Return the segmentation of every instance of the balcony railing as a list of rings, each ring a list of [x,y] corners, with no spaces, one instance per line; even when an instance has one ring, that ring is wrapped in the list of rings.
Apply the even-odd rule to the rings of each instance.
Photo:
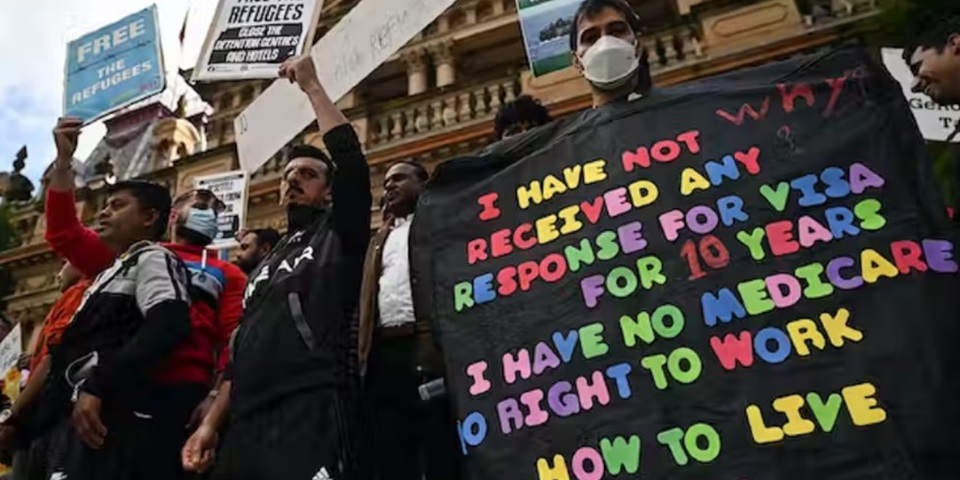
[[[519,73],[506,76],[437,95],[436,91],[428,92],[429,98],[407,102],[371,115],[368,142],[368,148],[379,148],[436,133],[490,120],[494,117],[502,104],[513,101],[520,93],[521,89]]]

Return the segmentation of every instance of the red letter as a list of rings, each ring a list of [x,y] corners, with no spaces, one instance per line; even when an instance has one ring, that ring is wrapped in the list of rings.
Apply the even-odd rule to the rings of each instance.
[[[920,272],[926,272],[928,267],[921,258],[923,252],[921,246],[915,242],[911,241],[896,241],[891,244],[891,249],[894,260],[899,270],[903,274],[909,274],[913,268]]]
[[[809,84],[805,83],[801,83],[793,87],[788,93],[786,84],[779,84],[778,87],[782,97],[783,104],[783,108],[786,113],[792,113],[795,108],[796,101],[798,97],[805,99],[808,106],[811,107],[815,105],[815,96]]]
[[[495,258],[501,257],[509,254],[514,250],[509,240],[510,236],[510,229],[504,229],[493,233],[491,236],[491,255]]]
[[[535,234],[525,239],[521,236],[523,235],[532,233],[534,229],[532,224],[520,224],[514,231],[513,236],[513,244],[520,248],[522,250],[526,250],[532,248],[538,244]]]
[[[622,156],[622,162],[625,172],[632,172],[636,166],[647,168],[651,165],[648,151],[646,147],[640,147],[636,152],[636,153],[629,151],[624,152]]]
[[[824,118],[830,117],[833,113],[838,103],[839,97],[843,90],[845,83],[849,76],[845,75],[844,76],[836,79],[826,79],[826,81],[831,88],[831,96],[827,106],[823,114]]]
[[[482,196],[478,199],[478,203],[483,207],[483,211],[479,215],[480,220],[487,221],[495,219],[499,217],[501,213],[499,209],[494,205],[498,198],[498,193],[494,192]]]
[[[674,161],[680,156],[681,150],[679,145],[677,142],[670,140],[662,140],[653,145],[651,152],[652,155],[655,160],[662,163],[668,163]]]
[[[711,346],[724,369],[730,371],[735,369],[738,363],[744,367],[750,367],[753,363],[752,336],[749,331],[742,331],[739,338],[733,334],[727,334],[722,340],[716,336],[710,338],[710,342]]]
[[[472,265],[480,261],[483,261],[487,259],[487,252],[486,254],[487,243],[485,239],[480,238],[470,241],[467,246],[468,252],[468,263]]]
[[[521,291],[528,291],[531,287],[533,281],[539,277],[539,267],[537,263],[533,261],[522,262],[518,267],[518,275]]]
[[[700,154],[700,146],[698,142],[698,138],[700,134],[700,132],[696,130],[688,131],[677,136],[677,141],[683,142],[692,154]]]
[[[760,167],[758,162],[760,151],[759,147],[752,147],[746,152],[735,152],[734,155],[735,160],[743,165],[751,175],[757,175],[760,171]]]
[[[781,256],[799,252],[800,246],[798,242],[794,240],[792,231],[793,225],[790,219],[771,223],[766,226],[766,232],[771,251],[776,256]]]
[[[517,271],[515,267],[509,266],[500,271],[497,276],[497,281],[499,285],[498,292],[501,296],[509,296],[515,293],[517,289],[517,285],[515,277]]]
[[[761,106],[761,111],[758,113],[748,102],[742,105],[736,117],[722,109],[718,109],[716,112],[717,115],[739,126],[743,124],[745,120],[745,116],[748,115],[756,121],[761,121],[765,118],[769,110],[770,98],[766,97]]]

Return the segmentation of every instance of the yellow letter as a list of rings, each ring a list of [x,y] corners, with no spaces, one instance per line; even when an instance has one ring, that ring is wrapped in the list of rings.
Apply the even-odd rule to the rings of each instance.
[[[599,159],[584,165],[583,173],[584,177],[584,184],[590,184],[600,182],[606,179],[607,175],[604,170],[605,164],[605,160]]]
[[[815,424],[811,421],[804,418],[800,413],[800,409],[805,403],[802,397],[798,395],[791,395],[789,396],[776,399],[773,403],[773,408],[778,411],[784,413],[788,421],[783,427],[783,431],[786,435],[793,436],[798,436],[808,434],[814,432],[815,428]]]
[[[563,172],[564,180],[569,189],[574,189],[578,187],[580,183],[580,178],[583,167],[580,165],[575,165],[571,167],[564,168]]]
[[[843,397],[852,421],[855,426],[864,426],[881,423],[885,421],[887,416],[885,411],[878,404],[877,400],[873,396],[877,391],[874,385],[867,383],[857,385],[844,388],[841,392]]]
[[[521,209],[525,209],[529,207],[531,203],[538,204],[542,202],[542,194],[540,182],[534,179],[528,186],[521,185],[517,190],[517,196],[518,204]]]
[[[698,172],[692,168],[688,167],[682,171],[680,185],[682,195],[687,196],[698,190],[708,190],[712,185]]]
[[[780,441],[784,438],[784,434],[783,430],[777,427],[767,427],[764,422],[762,413],[757,405],[749,405],[746,410],[747,419],[754,439],[756,443],[761,444],[776,442]]]
[[[796,351],[801,356],[808,356],[811,352],[805,341],[810,341],[812,345],[819,350],[823,350],[826,344],[825,338],[819,331],[816,324],[812,320],[806,319],[801,319],[786,324],[786,328]]]
[[[543,187],[543,200],[549,200],[555,195],[564,193],[568,190],[567,186],[559,179],[552,175],[548,175],[544,180]]]
[[[898,269],[891,263],[874,250],[870,249],[866,249],[861,254],[862,276],[866,283],[874,283],[882,276],[893,278],[899,274]]]
[[[569,472],[566,466],[564,458],[560,455],[554,455],[554,462],[555,466],[551,467],[546,459],[542,458],[538,459],[537,466],[539,480],[570,480]]]
[[[579,212],[580,214],[580,205],[572,205],[559,211],[559,217],[564,221],[559,231],[565,235],[577,232],[584,226],[576,217]]]
[[[845,337],[853,342],[858,342],[863,339],[864,333],[846,325],[850,318],[850,313],[846,308],[841,308],[835,316],[827,313],[820,314],[820,319],[832,345],[838,348],[844,346]]]
[[[647,180],[640,180],[629,185],[628,189],[630,193],[633,205],[638,208],[651,204],[656,201],[659,195],[658,187],[653,183]]]
[[[535,223],[538,240],[541,245],[546,244],[557,239],[560,235],[556,228],[557,215],[549,215],[538,219]]]

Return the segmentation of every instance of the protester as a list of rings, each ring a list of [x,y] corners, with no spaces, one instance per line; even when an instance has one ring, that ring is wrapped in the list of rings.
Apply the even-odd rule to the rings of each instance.
[[[914,75],[913,92],[926,94],[937,103],[943,105],[953,105],[960,104],[960,15],[940,15],[931,11],[932,16],[926,17],[921,25],[917,25],[915,38],[904,50],[904,58]]]
[[[421,398],[417,388],[443,377],[443,363],[431,333],[431,326],[425,317],[416,316],[411,287],[409,244],[410,227],[419,195],[428,178],[427,171],[417,163],[403,161],[393,165],[387,172],[384,179],[386,222],[371,241],[365,263],[360,308],[360,363],[366,366],[365,391],[373,411],[373,453],[380,478],[400,480],[455,480],[460,478],[459,444],[452,413],[444,395],[426,401]]]
[[[235,264],[240,268],[248,275],[252,273],[256,268],[273,250],[279,241],[281,235],[274,229],[268,228],[242,232],[238,237],[239,245],[239,250],[236,257]]]
[[[211,257],[205,248],[217,234],[217,213],[224,205],[209,191],[199,190],[180,195],[168,214],[172,224],[172,242],[163,246],[173,251],[186,266],[192,278],[189,293],[194,299],[190,312],[191,325],[189,341],[183,343],[169,360],[155,372],[155,380],[177,394],[177,398],[171,400],[171,404],[193,404],[190,412],[181,420],[181,427],[198,422],[212,403],[217,387],[215,379],[226,366],[226,346],[241,314],[245,275],[236,267]],[[70,261],[87,275],[93,276],[109,266],[115,256],[114,250],[93,231],[84,227],[77,219],[73,195],[73,173],[68,162],[57,161],[51,172],[46,205],[47,226],[46,237],[52,248]],[[77,138],[80,126],[71,120],[63,120],[59,128],[58,149],[60,158],[70,158],[76,141],[65,141],[64,137]],[[187,431],[182,427],[177,438],[168,440],[177,447],[167,451],[178,465],[178,448],[187,437]]]
[[[64,331],[80,304],[84,293],[91,283],[90,278],[83,278],[81,273],[67,261],[57,276],[58,287],[61,295],[48,313],[41,328],[29,366],[30,375],[25,386],[9,410],[0,413],[0,449],[7,450],[15,447],[20,449],[14,457],[14,479],[38,478],[39,473],[26,471],[30,465],[41,464],[46,455],[46,441],[34,441],[34,433],[30,427],[30,418],[24,418],[40,392],[48,376],[50,365],[49,348],[58,345]]]
[[[494,128],[496,139],[502,140],[548,123],[553,120],[548,111],[540,102],[528,95],[522,95],[515,100],[501,106],[494,120]]]
[[[330,157],[314,146],[303,145],[292,148],[281,182],[281,199],[287,210],[289,229],[272,254],[251,276],[246,292],[244,317],[232,343],[232,362],[228,370],[230,401],[220,399],[182,450],[186,469],[202,471],[210,466],[217,443],[217,433],[229,405],[229,424],[215,463],[214,478],[234,480],[349,479],[355,467],[352,454],[351,425],[356,380],[350,369],[356,354],[350,339],[351,325],[355,320],[364,252],[369,238],[371,199],[369,169],[358,138],[345,116],[338,110],[318,80],[312,58],[306,56],[288,60],[281,66],[280,75],[297,84],[310,101]]]
[[[167,362],[179,345],[189,340],[191,330],[188,270],[173,253],[155,243],[166,229],[172,203],[165,187],[145,182],[124,181],[107,187],[108,198],[98,217],[100,240],[113,252],[121,252],[117,260],[92,283],[57,347],[51,351],[50,371],[38,404],[38,424],[49,428],[50,446],[43,477],[75,480],[111,478],[163,479],[184,478],[176,460],[175,442],[183,436],[183,426],[196,404],[192,389],[155,381],[153,370]],[[58,148],[57,165],[69,165],[82,121],[62,118],[55,131]],[[72,415],[65,415],[73,402]]]
[[[574,27],[570,31],[569,41],[575,67],[590,84],[595,109],[611,103],[630,100],[636,95],[648,93],[651,87],[650,69],[646,52],[639,43],[637,36],[640,32],[640,18],[625,0],[584,0],[574,16]]]

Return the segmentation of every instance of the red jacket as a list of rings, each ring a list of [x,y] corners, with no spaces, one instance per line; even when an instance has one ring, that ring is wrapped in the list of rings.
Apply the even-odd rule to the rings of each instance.
[[[215,371],[221,373],[227,364],[229,339],[240,320],[246,276],[237,266],[216,259],[216,253],[208,253],[204,259],[204,248],[183,245],[163,244],[167,248],[176,253],[191,271],[191,318],[192,328],[190,341],[178,348],[170,360],[160,371],[157,378],[164,383],[192,382],[210,384]],[[86,276],[92,278],[114,263],[116,254],[102,242],[94,231],[83,226],[77,215],[73,192],[48,190],[45,205],[46,229],[45,238],[53,250],[71,263]]]

